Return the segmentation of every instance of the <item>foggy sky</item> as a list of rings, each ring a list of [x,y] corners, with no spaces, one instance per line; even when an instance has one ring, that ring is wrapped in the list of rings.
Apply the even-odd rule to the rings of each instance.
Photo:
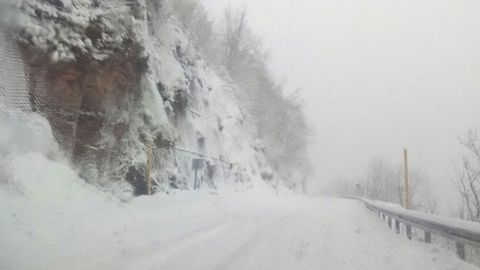
[[[480,5],[479,0],[417,0],[413,1],[373,0],[202,0],[214,15],[220,16],[222,8],[230,5],[234,7],[247,6],[250,25],[271,51],[272,70],[278,78],[287,77],[289,89],[301,88],[303,97],[307,102],[307,116],[314,125],[317,133],[312,149],[312,156],[317,171],[309,186],[310,192],[317,193],[337,176],[362,176],[371,158],[381,156],[394,164],[402,161],[402,148],[409,148],[410,166],[423,168],[432,181],[437,195],[442,196],[453,193],[449,178],[452,173],[452,163],[459,160],[462,150],[457,140],[469,129],[480,125]]]

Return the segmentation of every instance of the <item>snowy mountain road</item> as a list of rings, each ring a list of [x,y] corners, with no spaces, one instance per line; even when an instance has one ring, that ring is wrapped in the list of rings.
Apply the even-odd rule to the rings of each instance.
[[[223,218],[207,218],[203,221],[190,223],[191,228],[180,237],[170,238],[169,234],[159,234],[153,237],[169,238],[149,255],[140,259],[141,265],[137,259],[131,266],[137,269],[273,269],[422,269],[475,269],[472,265],[467,264],[455,257],[455,253],[441,248],[416,241],[410,241],[389,231],[386,225],[372,213],[365,209],[361,203],[342,199],[316,199],[302,202],[294,208],[284,209],[272,209],[231,214],[226,212]]]
[[[82,270],[86,269],[117,270],[179,270],[196,269],[200,270],[295,269],[400,269],[427,269],[444,270],[476,269],[475,267],[457,258],[454,250],[448,250],[437,244],[426,244],[420,241],[411,241],[390,231],[386,224],[360,202],[346,199],[299,196],[287,193],[276,196],[271,190],[217,193],[204,190],[179,192],[175,194],[139,197],[127,203],[107,202],[96,192],[77,187],[77,196],[67,198],[59,205],[57,197],[48,202],[42,199],[34,204],[5,201],[0,206],[2,215],[0,226],[5,233],[0,235],[0,242],[4,248],[0,254],[0,269],[59,269]],[[27,209],[34,206],[40,218],[32,219],[30,212],[11,205],[21,205]],[[10,218],[14,219],[17,223],[1,223]],[[5,224],[16,224],[12,228]],[[54,217],[57,222],[50,222]]]

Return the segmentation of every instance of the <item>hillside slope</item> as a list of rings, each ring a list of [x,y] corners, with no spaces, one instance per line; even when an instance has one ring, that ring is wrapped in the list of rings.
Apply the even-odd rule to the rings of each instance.
[[[23,110],[37,112],[48,120],[52,128],[53,136],[81,176],[86,181],[108,189],[119,184],[124,189],[130,189],[138,195],[147,193],[146,180],[150,162],[154,190],[167,192],[171,189],[193,189],[194,182],[193,159],[202,159],[197,175],[200,187],[216,188],[227,183],[243,183],[246,188],[253,182],[266,182],[275,187],[283,180],[276,176],[266,158],[252,122],[234,93],[239,90],[224,73],[212,69],[204,58],[196,51],[171,10],[170,2],[150,0],[144,1],[65,0],[51,1],[26,0],[16,4],[19,9],[19,16],[5,28],[6,36],[19,35],[19,41],[15,49],[21,57],[27,74],[27,86],[19,92],[30,101],[30,109]],[[7,97],[19,94],[8,89],[3,94],[4,107],[11,111],[20,107],[16,100]],[[0,47],[6,48],[7,37]],[[289,187],[301,188],[299,183]],[[295,179],[288,179],[288,183],[295,183]],[[5,76],[11,75],[5,69]]]

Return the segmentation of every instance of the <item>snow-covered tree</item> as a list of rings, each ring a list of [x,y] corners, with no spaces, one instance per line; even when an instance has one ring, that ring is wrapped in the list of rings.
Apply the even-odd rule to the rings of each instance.
[[[298,178],[303,180],[289,181],[288,185],[295,189],[304,186],[305,176],[311,169],[306,152],[311,132],[303,112],[303,103],[297,93],[288,96],[284,94],[284,85],[275,80],[268,67],[268,52],[263,48],[261,40],[255,36],[248,24],[246,8],[238,10],[230,8],[225,9],[222,18],[218,21],[211,19],[203,6],[197,0],[174,0],[173,5],[173,10],[179,20],[192,36],[195,48],[220,70],[225,70],[227,76],[236,86],[237,90],[235,94],[245,109],[248,124],[253,126],[263,146],[263,150],[270,164],[277,171],[276,176],[280,176],[284,179]]]
[[[366,196],[372,199],[400,204],[404,203],[405,190],[404,183],[404,173],[403,164],[398,164],[394,166],[390,165],[387,161],[381,158],[375,158],[370,163],[367,169],[367,173],[365,185]],[[437,205],[436,201],[432,196],[430,190],[430,183],[427,176],[420,168],[413,168],[409,173],[409,180],[411,197],[412,209],[418,210],[423,212],[434,213]]]
[[[401,203],[401,196],[400,181],[398,175],[395,170],[388,162],[381,158],[375,158],[371,160],[371,161],[367,169],[366,188],[366,193],[368,197],[377,200]]]
[[[464,156],[461,164],[455,166],[455,174],[452,180],[456,185],[461,198],[461,206],[458,215],[462,218],[474,221],[480,221],[480,192],[479,194],[480,186],[480,136],[476,130],[469,130],[464,139],[460,141],[466,151],[466,155]]]

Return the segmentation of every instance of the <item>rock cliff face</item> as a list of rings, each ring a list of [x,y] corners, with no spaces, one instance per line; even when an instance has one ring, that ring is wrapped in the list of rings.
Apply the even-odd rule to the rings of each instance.
[[[147,162],[152,161],[151,174],[157,191],[167,191],[173,188],[192,188],[194,175],[192,159],[202,159],[197,176],[202,186],[216,187],[233,182],[275,182],[252,128],[245,121],[241,108],[233,95],[234,87],[228,83],[228,79],[219,77],[191,47],[188,39],[179,27],[174,17],[168,15],[168,4],[155,0],[122,2],[97,0],[25,0],[19,5],[22,18],[19,34],[20,49],[29,77],[29,94],[33,109],[41,113],[49,120],[55,136],[86,180],[106,187],[114,183],[130,183],[136,195],[146,193]]]

